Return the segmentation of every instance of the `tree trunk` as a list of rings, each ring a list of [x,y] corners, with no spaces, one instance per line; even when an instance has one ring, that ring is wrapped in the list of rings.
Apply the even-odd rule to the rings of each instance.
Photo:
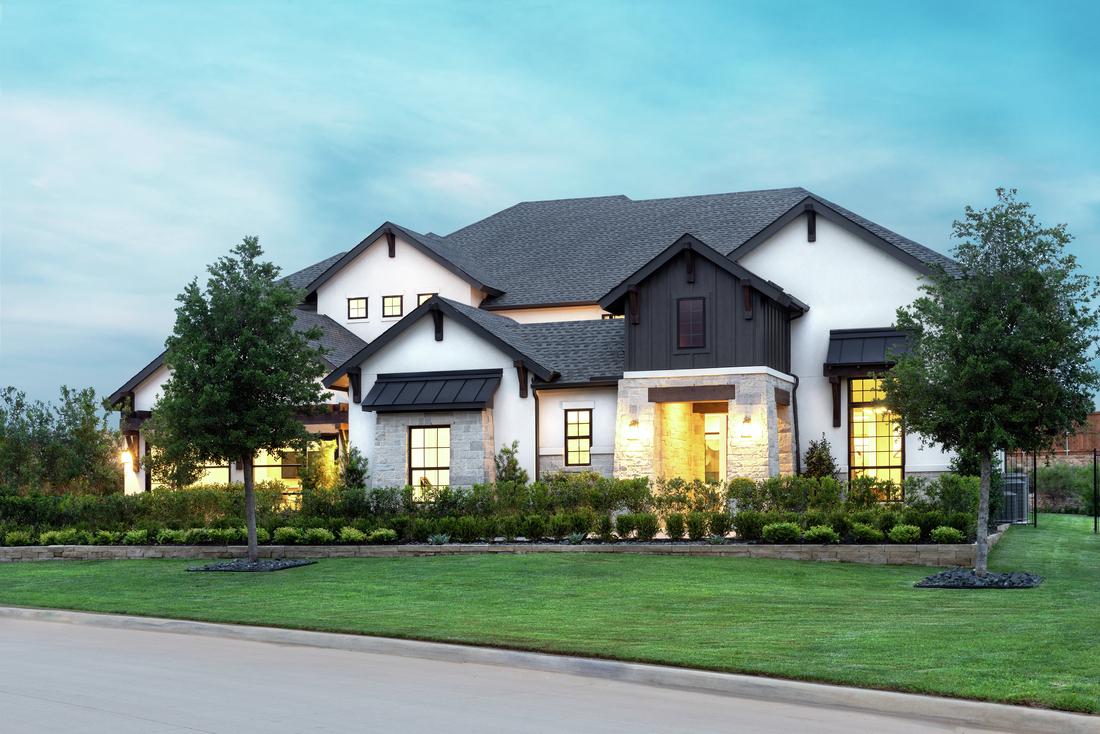
[[[254,489],[254,476],[253,457],[250,456],[242,460],[244,475],[246,522],[247,528],[248,560],[255,563],[258,557],[258,547],[256,529],[256,507]]]
[[[980,490],[976,534],[976,545],[975,572],[980,576],[984,576],[987,572],[988,548],[989,499],[991,480],[992,451],[988,449],[981,450]]]

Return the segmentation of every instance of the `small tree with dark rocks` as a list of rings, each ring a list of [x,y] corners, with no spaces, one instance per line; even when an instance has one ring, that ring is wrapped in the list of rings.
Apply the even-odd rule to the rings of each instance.
[[[1096,354],[1100,279],[1080,273],[1075,258],[1065,250],[1071,237],[1063,223],[1049,228],[1038,223],[1028,204],[1017,200],[1015,190],[997,189],[998,203],[987,209],[966,208],[964,219],[954,222],[954,254],[960,273],[933,272],[922,287],[924,295],[897,312],[897,327],[909,335],[909,347],[883,379],[889,408],[899,413],[904,427],[950,450],[978,457],[980,484],[975,572],[986,575],[988,554],[989,497],[993,454],[999,450],[1035,451],[1050,445],[1052,439],[1083,424],[1094,405],[1093,396],[1100,387],[1100,375],[1092,364]]]

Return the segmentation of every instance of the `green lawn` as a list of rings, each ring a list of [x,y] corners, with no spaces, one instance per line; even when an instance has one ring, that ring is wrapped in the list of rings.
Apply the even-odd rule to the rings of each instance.
[[[911,586],[930,569],[817,563],[757,559],[574,555],[482,556],[386,559],[331,559],[306,568],[261,575],[183,573],[188,561],[55,562],[0,565],[0,603],[295,627],[469,643],[660,663],[1100,712],[1100,539],[1092,535],[1091,518],[1041,515],[1039,529],[1014,528],[993,552],[994,569],[1036,571],[1048,579],[1039,589],[1006,591],[917,590]]]

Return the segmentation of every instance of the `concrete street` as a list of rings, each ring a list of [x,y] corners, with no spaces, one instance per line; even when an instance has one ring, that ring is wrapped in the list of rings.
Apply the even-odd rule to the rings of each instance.
[[[185,732],[261,733],[378,731],[407,733],[588,732],[689,732],[830,733],[875,732],[879,734],[980,731],[946,725],[837,709],[775,703],[521,669],[146,631],[130,631],[48,622],[0,619],[0,732],[7,734],[69,733],[150,734]]]

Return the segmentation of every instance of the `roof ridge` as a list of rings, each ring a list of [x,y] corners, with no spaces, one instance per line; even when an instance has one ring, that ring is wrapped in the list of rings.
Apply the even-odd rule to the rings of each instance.
[[[750,194],[758,194],[780,192],[794,192],[799,191],[807,193],[811,193],[803,187],[799,186],[792,187],[782,187],[766,189],[754,189],[738,191],[716,192],[717,193],[689,195],[673,197],[661,197],[646,199],[631,200],[635,204],[668,201],[678,201]]]

